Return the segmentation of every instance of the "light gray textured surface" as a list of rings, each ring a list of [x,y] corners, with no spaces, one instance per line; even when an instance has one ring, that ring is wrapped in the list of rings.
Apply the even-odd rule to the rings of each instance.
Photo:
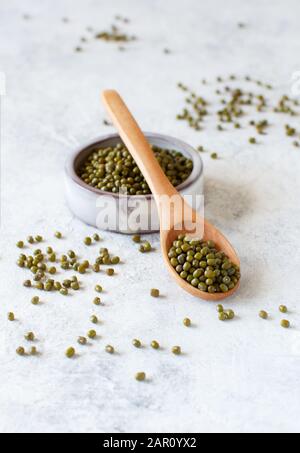
[[[195,0],[70,1],[2,0],[0,8],[0,70],[6,74],[7,96],[2,99],[2,126],[0,298],[0,432],[130,432],[299,431],[300,407],[300,321],[299,236],[300,154],[290,145],[281,128],[274,128],[261,145],[254,147],[247,145],[247,132],[216,134],[212,124],[200,136],[173,118],[181,106],[182,95],[175,86],[179,80],[197,88],[201,79],[229,73],[246,74],[274,83],[280,92],[289,92],[292,72],[299,69],[299,20],[300,6],[298,0],[241,2],[236,0],[200,2]],[[91,230],[72,217],[63,200],[63,164],[69,151],[96,136],[111,130],[102,126],[103,110],[99,101],[99,91],[108,86],[120,90],[145,129],[177,136],[193,145],[202,144],[218,151],[223,158],[215,162],[205,155],[206,195],[206,213],[231,239],[241,256],[243,276],[240,292],[226,305],[233,307],[239,316],[234,322],[219,323],[213,306],[182,293],[173,283],[164,269],[159,252],[141,257],[128,237],[104,234],[103,246],[110,243],[113,250],[121,255],[124,262],[115,278],[88,276],[85,280],[86,290],[73,297],[62,299],[52,294],[43,295],[43,305],[36,307],[29,304],[32,293],[19,286],[25,276],[15,266],[17,252],[14,242],[30,233],[41,233],[49,239],[58,228],[68,237],[57,245],[63,250],[73,247],[86,254],[81,240]],[[88,25],[100,31],[111,23],[116,13],[131,17],[128,29],[139,37],[124,53],[118,52],[114,45],[89,40],[82,55],[73,52]],[[78,359],[71,361],[64,358],[64,349],[89,328],[89,316],[96,311],[104,322],[97,328],[101,336],[92,347],[81,348]],[[34,359],[16,357],[14,350],[21,343],[24,332],[32,329],[37,335],[42,356]],[[135,350],[130,346],[132,337],[139,337],[146,343],[158,338],[164,349],[158,352],[149,349]],[[92,308],[93,284],[99,280],[105,285],[104,307]],[[292,329],[287,331],[279,327],[281,317],[277,308],[280,303],[288,304]],[[138,383],[132,378],[137,370],[145,370],[150,382]],[[160,287],[164,296],[159,300],[150,300],[149,288]],[[262,307],[273,315],[267,323],[258,319],[257,314]],[[179,343],[185,353],[181,357],[171,356],[169,348]],[[103,350],[106,343],[114,344],[119,354],[110,357]],[[183,316],[189,316],[196,325],[189,329],[182,327]],[[9,324],[5,315],[11,309],[19,320]],[[243,31],[236,26],[239,21],[249,24]],[[164,46],[173,50],[171,55],[163,55]],[[70,23],[62,23],[62,17],[70,17]],[[151,238],[159,248],[158,236]],[[92,248],[87,252],[92,256],[97,252]],[[27,12],[31,20],[22,19]]]

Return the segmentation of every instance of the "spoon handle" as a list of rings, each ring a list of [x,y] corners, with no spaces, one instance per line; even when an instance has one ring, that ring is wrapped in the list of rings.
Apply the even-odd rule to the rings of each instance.
[[[165,195],[171,197],[178,193],[165,175],[156,158],[149,144],[139,126],[119,94],[113,90],[105,90],[102,94],[102,100],[110,117],[120,136],[130,152],[145,178],[157,202],[160,196]]]

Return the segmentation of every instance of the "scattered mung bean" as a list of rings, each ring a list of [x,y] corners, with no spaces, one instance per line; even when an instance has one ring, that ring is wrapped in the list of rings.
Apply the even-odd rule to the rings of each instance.
[[[132,342],[133,346],[137,347],[135,348],[140,348],[141,346],[141,341],[137,339],[134,339]]]
[[[29,332],[25,334],[24,337],[27,341],[33,341],[35,340],[35,336],[33,332]]]
[[[75,290],[73,291],[78,291],[80,288],[79,282],[75,281],[76,282],[71,282],[71,289]]]
[[[137,372],[135,376],[135,379],[138,381],[144,381],[146,378],[146,374],[143,372]]]
[[[25,355],[25,351],[24,347],[21,347],[21,346],[17,348],[16,352],[19,356],[23,356]]]
[[[113,354],[115,352],[114,347],[110,345],[106,345],[105,350],[107,353]]]
[[[184,318],[183,322],[184,326],[189,327],[191,326],[191,320],[188,318]]]
[[[9,312],[8,315],[8,320],[10,321],[14,321],[15,320],[15,316],[13,312]]]
[[[179,346],[176,346],[172,347],[172,353],[176,355],[180,355],[181,353],[181,347]]]
[[[226,313],[228,317],[228,319],[234,319],[235,315],[234,311],[230,309],[225,311],[227,312]]]
[[[95,330],[89,330],[87,334],[88,338],[93,339],[97,336],[97,334]]]
[[[114,269],[112,268],[110,268],[106,270],[106,274],[109,276],[113,276],[114,274]]]
[[[266,312],[267,311],[261,310],[259,313],[260,318],[265,319],[269,318],[268,317],[268,313]]]
[[[38,352],[36,346],[32,346],[30,349],[30,355],[34,356],[38,354]]]
[[[282,320],[281,322],[281,326],[284,328],[289,328],[290,326],[290,322],[287,320]]]
[[[29,288],[32,286],[32,285],[30,280],[26,280],[23,282],[23,286]]]
[[[159,349],[160,347],[159,343],[157,341],[153,340],[151,343],[151,347],[154,349]]]
[[[77,341],[80,345],[85,345],[87,344],[87,340],[86,337],[80,336]]]
[[[224,321],[226,321],[228,318],[226,313],[224,312],[220,312],[219,315],[219,320]]]
[[[86,237],[84,240],[84,244],[88,246],[90,246],[92,243],[92,241],[90,237]]]
[[[75,353],[75,349],[73,347],[69,347],[66,351],[67,352],[65,354],[67,358],[72,358],[74,357],[76,352]]]
[[[117,256],[116,256],[111,259],[111,263],[112,265],[116,265],[120,263],[120,258]]]
[[[95,273],[101,272],[100,271],[100,265],[96,263],[97,264],[94,264],[92,268]]]
[[[93,315],[90,317],[90,320],[92,323],[97,324],[98,322],[98,320],[97,316]]]
[[[31,303],[34,305],[38,305],[40,301],[40,298],[37,296],[35,296],[31,299]]]
[[[93,304],[97,306],[101,305],[101,299],[99,297],[95,297],[93,301]]]

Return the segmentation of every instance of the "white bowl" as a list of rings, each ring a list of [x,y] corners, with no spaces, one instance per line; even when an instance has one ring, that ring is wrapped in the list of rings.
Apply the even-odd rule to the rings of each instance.
[[[65,169],[66,196],[68,204],[74,215],[86,223],[99,229],[128,234],[133,234],[138,232],[145,233],[155,232],[159,230],[159,223],[158,212],[152,195],[137,195],[131,196],[102,191],[88,185],[77,175],[77,171],[84,159],[97,148],[110,147],[122,142],[118,134],[112,134],[97,138],[90,143],[74,152],[67,161]],[[150,144],[166,149],[179,151],[185,156],[193,161],[193,170],[188,179],[177,188],[182,195],[194,197],[203,194],[203,163],[199,153],[187,144],[175,138],[155,133],[144,133]]]

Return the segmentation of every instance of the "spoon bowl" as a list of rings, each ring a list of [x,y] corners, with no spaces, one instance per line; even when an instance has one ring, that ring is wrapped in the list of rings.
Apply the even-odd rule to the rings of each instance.
[[[239,284],[229,291],[222,293],[210,293],[199,290],[180,277],[176,271],[171,265],[168,254],[173,242],[181,234],[186,234],[192,238],[215,241],[216,248],[224,252],[233,263],[240,266],[240,261],[234,249],[222,233],[211,224],[201,217],[199,213],[191,208],[170,182],[157,161],[153,152],[143,133],[122,99],[115,90],[107,90],[102,93],[102,100],[120,136],[138,165],[149,186],[157,204],[160,220],[161,248],[166,265],[176,283],[186,291],[194,296],[210,301],[219,301],[232,295],[238,289]]]
[[[239,287],[239,281],[234,288],[224,293],[210,293],[201,291],[185,281],[179,275],[171,264],[168,256],[168,252],[172,246],[173,242],[177,239],[180,234],[188,234],[189,238],[193,236],[191,233],[183,230],[179,231],[173,228],[168,231],[161,231],[161,247],[163,256],[168,270],[177,283],[180,287],[194,296],[209,301],[220,301],[233,295]],[[231,262],[239,266],[240,268],[240,261],[235,251],[223,234],[205,220],[204,221],[204,234],[203,241],[212,240],[215,242],[217,249],[224,251],[229,258]]]

